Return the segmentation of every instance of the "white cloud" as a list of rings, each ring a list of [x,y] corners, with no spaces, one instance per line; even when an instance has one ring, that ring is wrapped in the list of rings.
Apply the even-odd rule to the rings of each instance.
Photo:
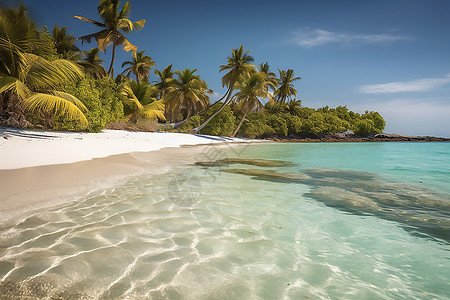
[[[450,106],[449,99],[443,98],[399,98],[386,101],[378,101],[374,99],[368,103],[368,102],[350,105],[350,109],[363,113],[366,109],[380,112],[387,124],[385,132],[402,134],[423,136],[428,135],[446,137],[450,137]]]
[[[413,92],[428,91],[440,86],[450,83],[450,74],[445,77],[441,78],[429,78],[411,81],[397,82],[393,82],[381,84],[367,85],[362,86],[359,88],[360,92],[370,94],[382,94],[404,92]]]
[[[309,48],[323,45],[331,43],[344,44],[348,44],[354,42],[360,42],[369,44],[393,42],[403,40],[411,40],[411,38],[406,36],[398,35],[393,35],[388,33],[384,34],[358,34],[342,33],[332,32],[320,29],[311,29],[307,28],[298,31],[293,34],[291,41],[299,46]]]

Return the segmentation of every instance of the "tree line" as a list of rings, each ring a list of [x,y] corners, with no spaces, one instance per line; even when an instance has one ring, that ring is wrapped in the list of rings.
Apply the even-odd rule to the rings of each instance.
[[[61,130],[96,131],[121,122],[130,126],[149,119],[162,125],[165,130],[233,136],[260,137],[271,135],[285,136],[294,134],[314,136],[344,131],[349,129],[360,135],[367,135],[382,132],[386,124],[377,112],[353,113],[345,107],[313,109],[301,106],[294,84],[301,77],[296,77],[292,69],[278,70],[278,75],[271,71],[268,61],[254,66],[254,58],[241,46],[233,50],[219,70],[226,93],[212,105],[209,100],[213,92],[195,69],[174,70],[172,64],[160,70],[151,70],[157,65],[150,56],[129,41],[125,35],[135,30],[142,30],[146,20],[133,21],[129,20],[131,3],[127,1],[121,8],[119,0],[100,0],[97,11],[101,21],[92,20],[81,16],[73,16],[82,21],[90,22],[101,30],[77,38],[67,32],[68,28],[55,25],[50,33],[46,27],[40,29],[27,14],[27,9],[22,5],[18,7],[0,7],[0,126],[29,127]],[[122,63],[122,72],[115,76],[114,67],[117,46],[131,53],[131,59]],[[107,47],[113,48],[108,70],[103,66],[106,62],[99,58],[99,51],[105,51]],[[92,43],[94,39],[97,46],[88,51],[81,51],[76,44],[77,39],[83,43]],[[149,81],[151,71],[158,80]]]

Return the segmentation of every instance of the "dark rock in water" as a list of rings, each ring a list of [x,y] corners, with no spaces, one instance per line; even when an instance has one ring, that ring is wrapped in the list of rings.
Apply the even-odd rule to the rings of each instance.
[[[306,196],[321,202],[328,206],[338,208],[342,210],[354,213],[370,214],[390,221],[394,221],[404,225],[407,230],[419,231],[450,242],[450,205],[448,201],[445,201],[445,196],[426,189],[422,189],[405,184],[391,184],[387,182],[379,181],[371,181],[369,185],[360,184],[357,188],[352,181],[339,180],[339,187],[334,186],[335,180],[328,182],[329,187],[326,180],[320,180],[320,184],[314,181],[311,181],[313,187]]]
[[[259,166],[266,167],[280,167],[291,166],[296,165],[291,162],[278,160],[257,159],[230,158],[225,158],[219,161],[224,162],[230,164],[243,164]]]
[[[296,164],[286,161],[275,160],[257,159],[232,158],[225,158],[216,161],[210,162],[197,162],[194,164],[201,166],[211,167],[216,166],[223,166],[233,164],[242,164],[259,166],[264,167],[281,167],[292,166]]]
[[[258,169],[223,169],[222,171],[224,172],[240,174],[252,176],[261,178],[270,179],[279,179],[292,182],[303,182],[311,179],[311,177],[305,174],[298,173],[292,172],[281,172],[272,170]]]
[[[195,162],[195,165],[207,167],[208,167],[225,166],[229,164],[227,163],[226,163],[219,161],[213,161],[211,162]]]
[[[315,199],[319,199],[326,204],[330,204],[330,206],[336,206],[336,204],[348,206],[355,208],[363,209],[365,213],[366,212],[375,212],[381,209],[376,202],[372,199],[363,195],[350,191],[341,188],[333,187],[319,187],[311,190],[307,195]]]
[[[355,171],[350,170],[346,170],[328,169],[323,168],[319,169],[309,169],[304,172],[314,178],[335,178],[349,180],[371,180],[375,178],[375,174],[367,172]]]

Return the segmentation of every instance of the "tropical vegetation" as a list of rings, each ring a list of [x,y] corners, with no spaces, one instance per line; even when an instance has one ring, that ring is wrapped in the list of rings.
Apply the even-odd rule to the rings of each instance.
[[[268,61],[253,65],[255,60],[243,45],[231,50],[231,54],[217,70],[222,74],[221,85],[226,89],[222,97],[211,104],[210,99],[214,94],[195,68],[176,70],[171,64],[161,69],[152,58],[127,39],[125,35],[144,27],[145,20],[130,21],[131,2],[125,2],[122,7],[119,0],[100,0],[97,9],[101,22],[79,16],[74,18],[95,24],[101,30],[75,38],[68,28],[55,25],[50,33],[45,26],[40,29],[29,16],[24,6],[10,7],[5,6],[0,8],[0,126],[24,127],[76,131],[99,131],[106,127],[116,128],[120,127],[147,130],[158,128],[174,131],[255,138],[321,137],[350,130],[361,137],[383,132],[386,123],[379,113],[370,111],[361,114],[350,111],[346,106],[314,108],[303,107],[295,86],[301,78],[295,75],[294,69],[278,70],[278,75],[272,71]],[[113,69],[117,45],[132,55],[130,60],[121,62],[122,69],[115,78]],[[101,51],[105,52],[111,44],[112,50],[108,71],[99,55]],[[89,43],[94,38],[98,47],[80,50],[85,42]],[[139,128],[144,120],[151,120],[155,126]]]

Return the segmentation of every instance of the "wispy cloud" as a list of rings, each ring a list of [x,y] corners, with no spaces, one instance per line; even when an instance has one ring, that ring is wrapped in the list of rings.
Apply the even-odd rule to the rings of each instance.
[[[361,34],[341,33],[328,31],[320,29],[314,29],[307,28],[294,32],[292,39],[290,40],[297,45],[303,47],[310,48],[332,43],[338,44],[363,43],[370,44],[394,42],[404,40],[412,40],[411,37],[400,35],[395,35],[387,33],[379,34]]]
[[[441,78],[428,78],[411,81],[397,82],[393,82],[381,84],[365,85],[359,88],[360,92],[370,94],[383,94],[405,92],[415,92],[428,91],[440,86],[450,83],[450,74],[445,77]]]

